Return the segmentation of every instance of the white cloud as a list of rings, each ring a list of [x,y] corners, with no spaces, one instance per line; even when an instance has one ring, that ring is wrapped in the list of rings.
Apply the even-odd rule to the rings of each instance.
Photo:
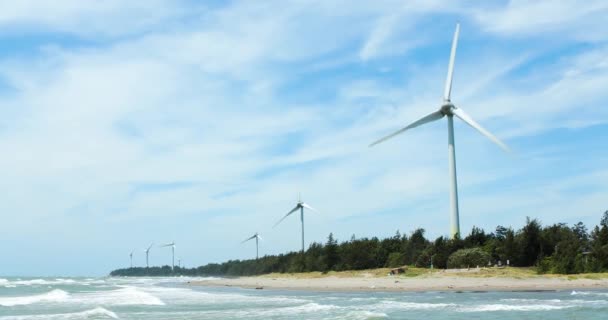
[[[155,241],[177,241],[189,265],[249,255],[249,250],[235,244],[255,230],[266,234],[265,252],[281,252],[298,247],[285,239],[292,235],[296,220],[271,231],[268,227],[290,208],[298,192],[323,213],[307,220],[307,239],[321,241],[332,231],[344,239],[355,233],[359,235],[391,234],[398,228],[405,232],[423,225],[433,237],[447,232],[446,134],[444,121],[420,128],[371,150],[366,146],[375,139],[433,110],[440,100],[448,53],[406,59],[403,67],[381,59],[402,53],[400,44],[418,38],[417,49],[438,45],[438,38],[419,32],[424,20],[413,29],[407,20],[411,15],[460,14],[460,19],[476,12],[434,4],[410,9],[395,19],[395,2],[356,6],[349,2],[295,2],[288,4],[243,2],[205,11],[204,21],[194,18],[181,25],[170,9],[165,17],[152,14],[155,23],[137,22],[136,33],[120,33],[129,24],[113,13],[124,10],[131,17],[133,7],[111,2],[98,9],[65,2],[48,21],[25,15],[15,6],[0,22],[13,26],[24,25],[37,30],[43,24],[51,30],[90,36],[101,30],[103,36],[130,35],[101,45],[72,47],[67,43],[53,43],[25,58],[13,56],[0,62],[0,77],[7,88],[0,96],[0,109],[6,116],[0,119],[0,153],[11,156],[0,157],[0,192],[7,198],[0,205],[10,240],[33,238],[22,243],[22,249],[48,245],[42,239],[53,237],[52,245],[84,253],[94,246],[103,252],[94,258],[98,274],[115,266],[131,249]],[[596,47],[564,55],[557,64],[528,66],[548,54],[542,50],[521,48],[499,54],[503,41],[480,50],[474,36],[466,37],[459,52],[454,93],[466,111],[490,130],[514,143],[533,132],[552,130],[575,120],[583,127],[596,119],[592,106],[605,96],[605,49]],[[551,205],[532,195],[534,190],[551,186],[554,180],[541,180],[516,192],[508,187],[511,179],[529,180],[525,177],[542,166],[525,162],[531,150],[523,150],[525,159],[507,158],[483,137],[459,124],[456,129],[464,230],[481,222],[493,229],[496,220],[476,218],[484,215],[512,213],[502,224],[516,224],[524,220],[512,212],[536,208],[546,222],[547,210],[572,203],[561,217],[572,217],[576,203],[582,203],[588,213],[601,204],[596,193],[565,199],[561,190],[545,194]],[[392,68],[379,72],[367,68],[375,62]],[[535,80],[535,90],[522,89],[517,84]],[[600,173],[587,176],[593,186],[604,177]],[[92,27],[80,28],[83,21],[93,19]],[[162,11],[162,2],[146,8]],[[450,28],[440,40],[452,38]],[[577,109],[579,117],[568,116]]]
[[[49,33],[58,32],[77,35],[93,39],[101,37],[113,37],[137,34],[153,28],[167,28],[167,23],[176,22],[175,19],[202,13],[204,8],[193,7],[193,2],[187,8],[185,2],[160,0],[144,1],[139,0],[126,2],[117,0],[85,2],[76,0],[40,1],[25,0],[16,2],[6,1],[0,3],[0,24],[5,33],[14,30]]]
[[[606,32],[602,22],[603,18],[608,12],[608,4],[604,1],[588,1],[583,5],[578,1],[570,0],[557,2],[548,0],[529,2],[531,1],[510,0],[506,6],[501,5],[471,10],[473,18],[483,26],[487,31],[514,36],[542,36],[551,35],[556,43],[568,38],[587,41],[606,41]]]

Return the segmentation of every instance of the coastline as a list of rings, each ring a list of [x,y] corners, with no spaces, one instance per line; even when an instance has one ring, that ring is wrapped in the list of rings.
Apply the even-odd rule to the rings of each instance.
[[[280,290],[346,292],[402,291],[408,292],[444,291],[546,291],[608,289],[608,274],[590,276],[582,275],[569,276],[565,275],[538,275],[518,276],[482,274],[478,271],[470,272],[439,272],[417,275],[406,275],[389,276],[376,273],[364,272],[343,274],[337,273],[328,275],[312,274],[275,274],[249,277],[223,278],[201,281],[192,281],[187,284],[194,286],[217,287],[234,287],[252,289],[271,289]]]

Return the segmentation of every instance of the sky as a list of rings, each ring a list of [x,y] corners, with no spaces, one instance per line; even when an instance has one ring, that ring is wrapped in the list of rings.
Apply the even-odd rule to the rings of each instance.
[[[0,276],[104,276],[115,268],[128,267],[131,250],[135,266],[146,265],[143,249],[151,244],[150,265],[171,264],[171,249],[158,246],[175,240],[177,257],[187,266],[255,257],[255,243],[240,243],[255,232],[261,233],[260,254],[276,254],[300,249],[299,219],[294,215],[273,229],[273,224],[295,205],[299,195],[320,213],[306,213],[306,242],[325,242],[330,231],[341,241],[355,237],[385,237],[424,228],[428,238],[449,235],[449,204],[447,126],[445,119],[426,125],[370,149],[368,144],[437,109],[441,103],[452,38],[457,23],[461,24],[451,100],[513,149],[509,154],[460,121],[454,121],[462,232],[467,234],[474,225],[492,232],[498,224],[520,229],[528,215],[546,224],[583,222],[594,227],[608,206],[608,30],[605,26],[608,2],[590,0],[583,6],[575,1],[283,1],[89,1],[65,0],[61,1],[0,1],[0,241],[4,244],[0,258]]]

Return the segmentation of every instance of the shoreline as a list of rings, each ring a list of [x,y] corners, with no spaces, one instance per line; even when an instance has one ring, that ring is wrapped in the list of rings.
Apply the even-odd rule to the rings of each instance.
[[[205,287],[231,287],[249,289],[260,289],[329,292],[457,292],[461,291],[474,292],[505,291],[529,291],[595,290],[608,289],[608,274],[604,277],[595,279],[585,278],[570,278],[566,276],[532,276],[523,278],[519,277],[500,276],[478,277],[467,275],[451,275],[438,272],[437,273],[413,276],[383,276],[364,274],[353,276],[338,276],[334,275],[314,277],[308,277],[304,274],[288,275],[270,275],[230,278],[223,278],[201,281],[191,281],[186,285]]]

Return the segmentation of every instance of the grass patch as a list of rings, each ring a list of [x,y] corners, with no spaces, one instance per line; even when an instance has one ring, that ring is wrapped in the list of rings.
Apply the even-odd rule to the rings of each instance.
[[[560,278],[569,280],[586,279],[597,280],[608,279],[608,273],[595,273],[568,275],[554,274],[538,274],[536,268],[530,267],[487,268],[453,269],[435,269],[431,270],[427,268],[407,267],[406,272],[395,276],[401,278],[432,277],[432,278],[443,277],[487,278],[511,278],[518,279],[541,278]],[[330,277],[341,278],[372,278],[387,277],[390,272],[391,268],[380,268],[378,269],[340,271],[296,273],[273,273],[258,276],[264,278],[280,278],[303,279],[310,279]]]

